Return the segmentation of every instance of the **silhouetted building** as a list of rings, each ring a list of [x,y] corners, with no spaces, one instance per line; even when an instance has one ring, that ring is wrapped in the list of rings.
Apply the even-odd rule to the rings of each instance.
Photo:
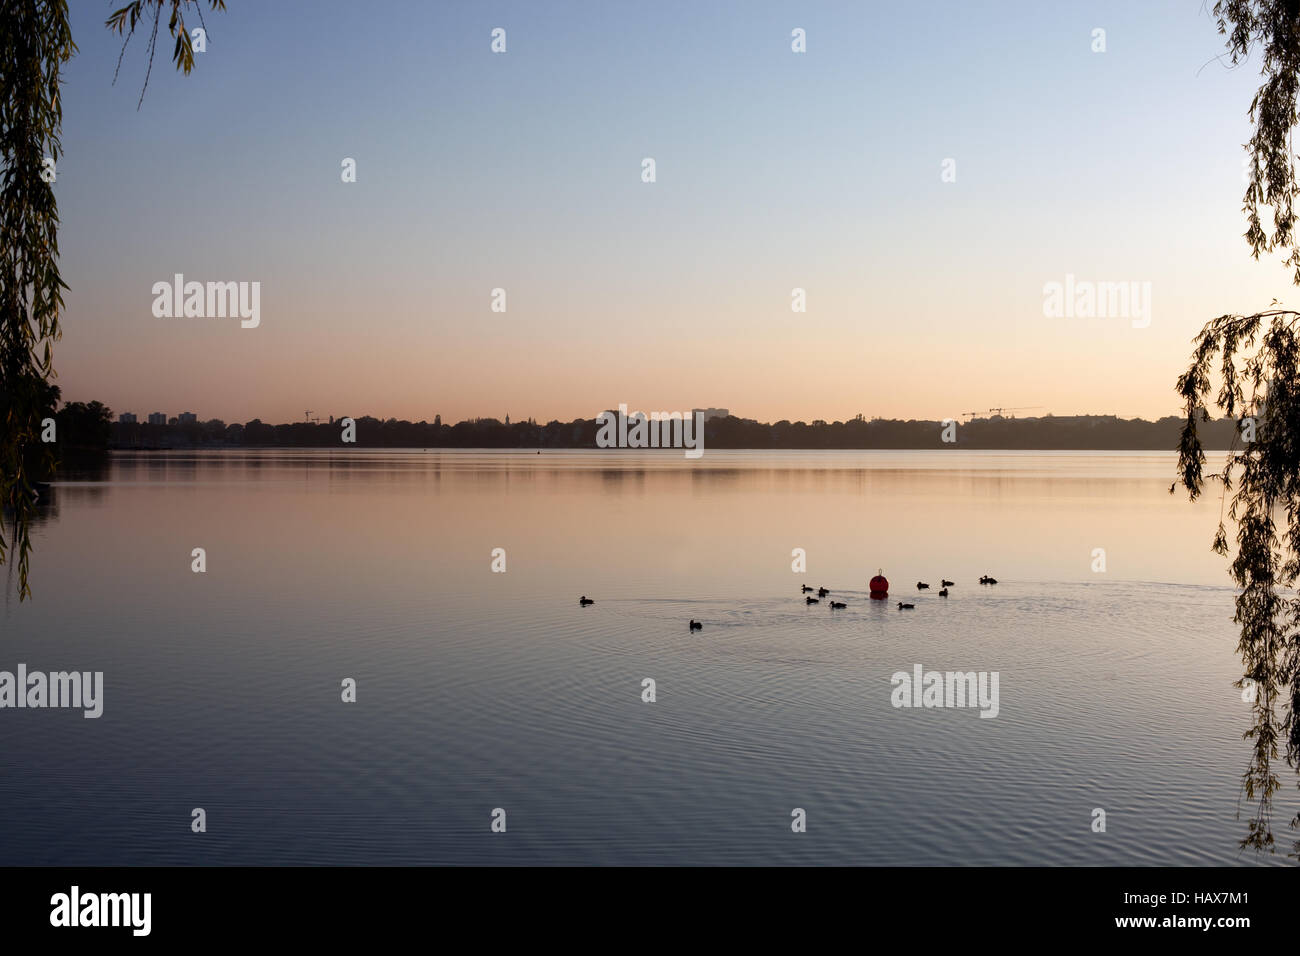
[[[177,419],[179,424],[197,423],[197,416],[195,413],[187,412],[183,412],[178,415]]]
[[[120,414],[118,421],[122,424],[137,424],[137,417],[134,413],[124,412]]]
[[[167,425],[167,415],[164,413],[156,412],[148,414],[148,424],[153,425]]]
[[[716,418],[725,418],[730,416],[729,408],[697,408],[692,410],[694,414],[703,414],[703,421],[707,422],[711,419]]]

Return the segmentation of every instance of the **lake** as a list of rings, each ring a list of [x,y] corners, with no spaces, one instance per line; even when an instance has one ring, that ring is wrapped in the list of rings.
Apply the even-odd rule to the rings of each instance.
[[[1202,865],[1258,862],[1236,848],[1246,823],[1235,818],[1248,749],[1227,562],[1209,551],[1220,508],[1216,493],[1194,504],[1167,492],[1176,472],[1173,454],[1072,452],[709,452],[694,462],[675,452],[360,450],[121,453],[94,479],[57,482],[35,540],[31,602],[4,602],[2,669],[103,671],[103,716],[90,720],[74,709],[0,709],[0,864],[571,864]],[[996,718],[975,707],[894,707],[895,674],[927,671],[998,674]],[[1280,844],[1298,804],[1293,771],[1283,766],[1275,823]],[[801,585],[825,586],[846,608],[806,604]],[[891,581],[890,602],[868,600],[868,580],[880,568]],[[191,832],[192,809],[206,811],[206,833]],[[193,572],[193,549],[204,548],[205,572]],[[355,680],[355,702],[343,702],[343,679]],[[505,833],[492,832],[495,809],[505,810]],[[1093,832],[1095,809],[1105,810],[1105,832]],[[807,572],[791,570],[801,548]]]

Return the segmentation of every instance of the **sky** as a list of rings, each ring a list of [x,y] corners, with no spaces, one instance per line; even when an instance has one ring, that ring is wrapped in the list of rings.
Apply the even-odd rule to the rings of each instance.
[[[760,421],[889,417],[939,419],[1002,406],[1023,415],[1095,413],[1152,418],[1179,412],[1174,383],[1190,357],[1192,336],[1213,316],[1300,301],[1279,256],[1253,261],[1242,235],[1243,158],[1258,62],[1230,69],[1207,2],[759,2],[399,2],[228,0],[226,13],[204,11],[208,44],[188,78],[172,68],[170,38],[162,35],[142,106],[146,35],[132,38],[113,84],[121,43],[102,23],[122,0],[72,0],[76,57],[65,67],[63,145],[56,181],[66,310],[54,360],[66,401],[100,400],[117,411],[279,422],[317,416],[580,419],[621,404],[649,411],[719,406]],[[155,317],[153,285],[179,273],[188,281],[260,282],[260,320]],[[1136,282],[1151,295],[1148,317],[1046,315],[1045,285],[1073,282]],[[491,51],[493,29],[505,29],[506,53]],[[792,30],[806,31],[806,53],[792,52]],[[356,160],[356,182],[341,181],[344,159]],[[806,312],[792,311],[793,289],[805,290]],[[505,312],[493,312],[493,289],[505,289]],[[655,182],[643,182],[644,158],[655,159]]]

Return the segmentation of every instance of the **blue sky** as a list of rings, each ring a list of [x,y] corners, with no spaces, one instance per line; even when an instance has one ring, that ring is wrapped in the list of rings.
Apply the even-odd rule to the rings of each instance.
[[[203,418],[290,420],[309,407],[326,414],[580,417],[623,402],[642,409],[722,405],[756,418],[933,417],[995,405],[1040,405],[1049,411],[1158,415],[1174,411],[1173,383],[1204,320],[1290,296],[1288,272],[1275,262],[1253,263],[1243,240],[1241,156],[1258,68],[1225,69],[1222,40],[1201,0],[1131,3],[356,3],[229,0],[226,13],[205,12],[209,44],[189,78],[175,73],[164,36],[141,110],[145,36],[134,37],[112,86],[120,41],[101,26],[118,1],[76,0],[72,28],[81,51],[65,71],[64,149],[57,184],[68,308],[56,363],[67,399],[101,399],[117,410],[196,410]],[[214,320],[159,320],[150,313],[151,285],[178,272],[195,279],[261,281],[263,322],[255,331]],[[1042,285],[1066,276],[1153,283],[1151,327],[1110,320],[1061,321],[1042,316]],[[808,313],[790,313],[790,289],[807,289]],[[488,310],[492,288],[508,289],[508,313]],[[342,158],[357,159],[358,183],[340,183]],[[508,53],[490,52],[492,28],[506,28]],[[644,156],[656,158],[657,183],[639,181]],[[807,31],[807,54],[790,52],[792,28]],[[940,182],[941,161],[956,159],[957,182]],[[1106,30],[1106,52],[1091,52],[1093,28]]]

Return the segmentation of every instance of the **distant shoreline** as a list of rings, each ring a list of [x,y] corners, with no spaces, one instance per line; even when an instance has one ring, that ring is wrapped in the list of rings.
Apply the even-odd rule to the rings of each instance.
[[[968,422],[915,420],[857,419],[846,422],[789,422],[765,423],[729,416],[710,419],[705,423],[705,449],[756,450],[916,450],[935,449],[1057,451],[1176,451],[1185,419],[1173,415],[1153,421],[1105,416],[1047,416],[1040,418],[977,418]],[[110,450],[156,451],[212,448],[459,448],[531,450],[596,449],[598,425],[594,418],[542,424],[531,421],[507,423],[492,419],[476,419],[452,424],[377,419],[366,416],[355,418],[355,442],[343,444],[340,418],[331,422],[305,422],[271,425],[258,421],[229,425],[218,420],[163,424],[113,422],[108,444]],[[1224,419],[1198,423],[1198,432],[1206,450],[1227,451],[1238,437],[1236,422]]]
[[[475,446],[359,446],[350,444],[321,446],[271,445],[254,446],[214,445],[163,448],[159,447],[111,448],[97,454],[99,459],[106,455],[127,454],[131,455],[166,454],[176,452],[252,452],[256,451],[353,452],[398,451],[407,452],[447,452],[519,454],[527,456],[579,452],[595,452],[616,457],[649,454],[667,459],[692,461],[683,457],[680,449],[643,449],[583,447],[541,449]],[[1177,448],[975,448],[967,446],[949,445],[942,449],[926,448],[719,448],[710,450],[709,455],[724,452],[788,453],[825,452],[882,452],[886,453],[935,452],[970,452],[1042,454],[1059,453],[1120,453],[1177,455]],[[1206,447],[1206,453],[1227,454],[1228,450]]]

